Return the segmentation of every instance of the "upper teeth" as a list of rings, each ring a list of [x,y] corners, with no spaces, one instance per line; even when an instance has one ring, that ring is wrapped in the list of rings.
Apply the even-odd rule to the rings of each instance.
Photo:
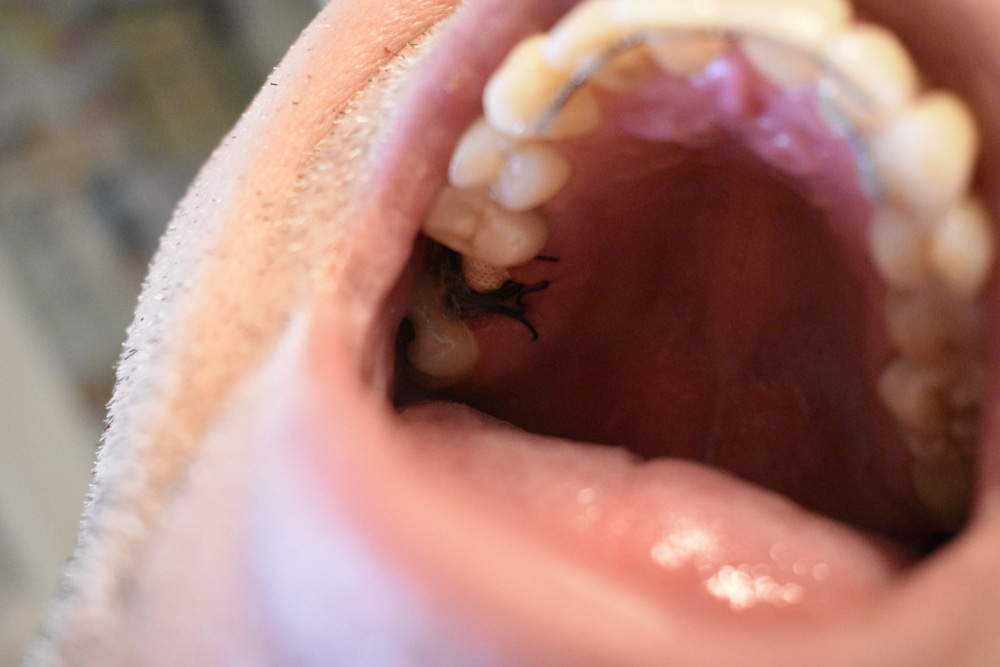
[[[530,261],[547,242],[547,222],[534,210],[553,198],[571,178],[571,164],[548,141],[585,136],[597,131],[602,117],[594,86],[616,93],[643,85],[655,65],[677,76],[694,76],[735,47],[760,74],[779,87],[812,85],[834,129],[848,136],[878,209],[871,224],[870,249],[874,264],[889,288],[890,303],[931,304],[943,287],[950,298],[973,309],[993,268],[995,245],[990,216],[981,198],[968,192],[979,147],[978,129],[965,103],[950,92],[918,93],[918,70],[898,38],[879,26],[851,22],[851,8],[845,0],[588,0],[579,4],[546,34],[529,36],[515,47],[484,88],[483,117],[470,127],[453,152],[447,186],[427,217],[425,235],[477,261],[476,282],[485,289],[507,276],[504,268]],[[981,328],[965,336],[952,336],[948,313],[939,307],[888,308],[886,325],[898,353],[882,381],[883,401],[906,434],[923,434],[931,418],[969,425],[968,409],[959,416],[943,397],[982,368]],[[954,509],[928,489],[927,460],[921,460],[919,488],[932,508],[954,520]],[[941,370],[956,355],[972,362]],[[953,481],[956,464],[952,456],[943,472]],[[942,426],[934,437],[947,440],[953,428]],[[928,447],[912,437],[914,454]],[[971,459],[959,457],[968,473]]]

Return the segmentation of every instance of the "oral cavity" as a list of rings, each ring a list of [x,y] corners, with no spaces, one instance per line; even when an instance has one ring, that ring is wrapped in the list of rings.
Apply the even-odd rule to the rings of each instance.
[[[425,218],[423,233],[460,256],[463,285],[486,300],[515,284],[510,275],[545,251],[551,231],[543,209],[561,194],[574,176],[573,154],[604,127],[617,100],[639,97],[659,85],[696,96],[722,78],[748,68],[753,85],[802,106],[826,128],[826,141],[846,144],[855,161],[853,189],[867,197],[868,216],[860,230],[833,230],[847,238],[859,236],[881,284],[882,327],[893,353],[882,364],[876,392],[908,449],[911,487],[946,529],[958,529],[968,512],[985,384],[985,356],[981,293],[993,266],[995,244],[985,203],[969,188],[978,150],[978,131],[964,102],[946,91],[920,91],[918,71],[898,39],[882,27],[852,21],[849,5],[839,0],[767,0],[700,3],[639,0],[591,0],[578,5],[545,35],[532,35],[516,46],[485,87],[482,117],[471,125],[453,152],[446,185]],[[701,150],[732,136],[767,165],[800,182],[814,204],[829,196],[831,177],[815,171],[823,157],[802,157],[803,149],[821,150],[823,141],[794,143],[806,130],[782,126],[788,120],[772,106],[754,106],[738,95],[711,98],[719,112],[695,116],[682,110],[698,106],[681,97],[661,114],[674,121],[632,126],[647,139]],[[434,388],[462,382],[474,372],[481,360],[475,334],[447,305],[449,286],[431,274],[420,283],[409,318],[415,332],[407,354],[421,384]],[[828,213],[832,225],[851,226],[847,220]]]

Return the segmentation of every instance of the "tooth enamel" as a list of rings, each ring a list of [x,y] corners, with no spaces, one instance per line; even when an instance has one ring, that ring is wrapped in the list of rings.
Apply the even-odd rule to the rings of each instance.
[[[902,428],[912,434],[925,437],[940,437],[946,433],[948,416],[943,395],[950,379],[950,374],[942,369],[922,366],[897,359],[889,364],[884,370],[879,382],[879,394],[884,404]]]
[[[605,14],[610,23],[623,29],[624,34],[649,30],[692,30],[725,31],[754,34],[808,49],[822,45],[835,33],[846,28],[851,17],[851,9],[848,3],[838,0],[714,0],[710,2],[691,0],[672,2],[652,2],[648,0],[619,0],[608,4]]]
[[[558,70],[572,72],[583,66],[587,66],[610,49],[618,41],[627,36],[624,30],[608,21],[607,13],[609,3],[601,0],[591,0],[580,3],[564,16],[547,34],[543,47],[544,58],[549,65]]]
[[[525,263],[535,257],[547,243],[548,229],[543,217],[533,212],[511,212],[505,210],[477,191],[467,191],[445,186],[439,194],[428,214],[422,230],[426,236],[463,255],[470,256],[499,267],[515,266]]]
[[[826,46],[823,53],[824,60],[837,72],[848,80],[864,97],[867,105],[863,106],[850,95],[841,91],[837,98],[837,103],[851,119],[862,127],[873,128],[881,125],[888,119],[901,113],[912,101],[918,91],[918,77],[916,67],[902,43],[892,32],[872,24],[858,24],[834,37]]]
[[[954,457],[944,462],[933,464],[926,464],[914,459],[911,468],[911,479],[915,493],[930,511],[949,529],[959,529],[967,516],[972,494],[972,464]]]
[[[963,102],[950,93],[937,92],[926,95],[890,122],[873,138],[872,147],[875,162],[889,198],[922,218],[933,218],[942,213],[963,195],[969,184],[978,148],[978,134],[973,118]]]
[[[571,169],[569,161],[553,148],[542,144],[529,144],[518,147],[511,152],[492,185],[491,195],[505,210],[518,212],[530,210],[552,198],[563,186],[570,177]]]
[[[988,210],[979,198],[970,198],[950,210],[931,230],[929,241],[929,262],[936,275],[958,296],[969,299],[977,296],[984,286],[992,268],[995,251]]]
[[[740,47],[746,58],[758,73],[776,86],[783,87],[790,87],[804,84],[817,78],[818,70],[815,61],[803,53],[790,50],[787,46],[768,40],[761,40],[750,37],[740,40]]]
[[[731,45],[727,40],[706,37],[698,35],[674,35],[650,36],[647,46],[650,54],[661,68],[678,76],[687,77],[701,72],[715,59],[729,49]]]
[[[579,88],[550,119],[551,110],[570,81],[569,73],[552,68],[544,61],[542,50],[545,35],[536,35],[521,42],[510,54],[488,83],[484,92],[483,105],[485,115],[490,124],[498,131],[509,136],[557,139],[587,135],[596,130],[600,123],[600,109],[592,91],[586,87]]]
[[[501,288],[511,277],[506,270],[473,257],[462,256],[463,277],[469,288],[477,292],[488,292]]]
[[[464,134],[454,150],[449,166],[449,182],[456,187],[469,188],[486,186],[493,182],[503,165],[509,146],[509,140],[494,129],[481,117]]]
[[[409,316],[414,328],[415,338],[408,346],[407,353],[409,361],[417,371],[435,380],[435,384],[441,385],[456,381],[469,374],[474,367],[478,358],[478,348],[474,336],[463,321],[448,317],[445,311],[442,293],[429,281],[424,281],[418,288]]]
[[[891,287],[902,290],[914,289],[925,281],[928,271],[924,238],[924,232],[912,217],[890,206],[883,206],[873,215],[869,232],[869,246],[873,261],[882,279]]]

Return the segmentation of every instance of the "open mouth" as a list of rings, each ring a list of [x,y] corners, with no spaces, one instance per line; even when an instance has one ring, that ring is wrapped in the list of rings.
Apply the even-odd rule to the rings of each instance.
[[[399,226],[377,230],[407,244],[405,266],[393,267],[365,334],[364,394],[378,416],[377,432],[405,442],[407,465],[471,498],[498,532],[516,524],[516,530],[636,591],[695,616],[802,621],[875,605],[890,588],[966,531],[984,481],[989,329],[984,312],[994,253],[993,224],[982,170],[976,173],[980,135],[975,106],[918,64],[899,38],[842,2],[696,3],[643,0],[590,0],[571,6],[469,5],[438,40],[409,96],[421,106],[400,123],[384,154],[398,157],[386,171],[382,192],[413,174],[419,193],[399,205]],[[372,273],[349,262],[374,254],[369,248],[348,257],[345,272]]]

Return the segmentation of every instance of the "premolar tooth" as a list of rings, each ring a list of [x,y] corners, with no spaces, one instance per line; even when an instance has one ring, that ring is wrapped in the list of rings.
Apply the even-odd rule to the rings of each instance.
[[[504,209],[517,212],[530,210],[552,198],[563,186],[570,177],[571,169],[569,161],[553,148],[542,144],[525,144],[511,151],[492,184],[491,194]]]
[[[658,29],[667,30],[695,30],[728,31],[764,36],[803,48],[811,49],[825,43],[833,34],[846,28],[851,17],[851,6],[842,0],[715,0],[708,2],[701,0],[689,0],[670,2],[653,2],[649,0],[619,0],[608,4],[604,14],[611,23],[624,29],[625,34]]]
[[[970,198],[951,209],[932,228],[929,240],[929,262],[936,275],[959,297],[970,299],[978,295],[987,281],[993,265],[995,247],[988,210],[984,202],[978,198]]]
[[[494,181],[505,160],[510,140],[491,127],[484,119],[480,118],[465,132],[454,150],[449,166],[449,182],[456,187],[467,188],[487,186]]]
[[[570,83],[570,74],[554,68],[545,62],[542,52],[545,35],[535,35],[524,40],[514,49],[489,81],[484,92],[483,105],[486,118],[496,130],[510,136],[556,139],[586,135],[596,130],[600,123],[600,109],[592,91],[585,87],[578,88],[557,110],[554,105],[561,102],[560,96]]]
[[[502,268],[472,257],[462,256],[462,263],[463,276],[467,286],[475,292],[488,292],[501,288],[510,278],[509,272]]]
[[[499,267],[506,267],[520,265],[534,258],[544,246],[548,237],[548,227],[543,218],[535,212],[513,212],[504,210],[480,192],[444,187],[431,207],[424,224],[423,231],[428,237],[465,256],[470,256]]]
[[[896,35],[886,29],[870,24],[859,24],[831,38],[821,55],[828,64],[863,96],[863,101],[844,91],[838,91],[835,100],[842,110],[858,125],[865,128],[874,128],[882,125],[887,119],[899,115],[914,98],[918,89],[918,76],[916,68],[905,47]]]
[[[679,76],[686,77],[700,73],[715,59],[722,55],[731,47],[730,42],[724,39],[709,37],[697,34],[670,34],[661,36],[650,35],[647,46],[652,57],[662,69]]]
[[[872,149],[881,179],[890,199],[923,218],[932,218],[941,214],[962,196],[969,185],[979,143],[976,125],[966,105],[952,93],[938,92],[926,95],[886,125],[873,139]]]
[[[407,348],[408,361],[435,386],[442,386],[458,381],[469,374],[478,360],[478,346],[472,333],[463,321],[449,317],[445,311],[442,291],[429,279],[424,279],[418,287],[409,317],[414,329],[415,336]]]
[[[947,432],[948,418],[944,395],[951,375],[941,368],[921,366],[898,359],[890,363],[883,371],[879,384],[879,393],[883,403],[899,424],[902,429],[914,435],[925,437],[941,437]]]
[[[740,47],[747,59],[758,73],[775,85],[781,87],[790,87],[804,84],[817,78],[818,72],[816,61],[806,53],[790,49],[786,44],[749,37],[740,40]]]
[[[869,232],[869,245],[874,264],[883,280],[891,287],[902,290],[914,289],[924,282],[928,274],[928,270],[924,238],[925,232],[910,214],[904,213],[891,206],[882,206],[873,216]]]

